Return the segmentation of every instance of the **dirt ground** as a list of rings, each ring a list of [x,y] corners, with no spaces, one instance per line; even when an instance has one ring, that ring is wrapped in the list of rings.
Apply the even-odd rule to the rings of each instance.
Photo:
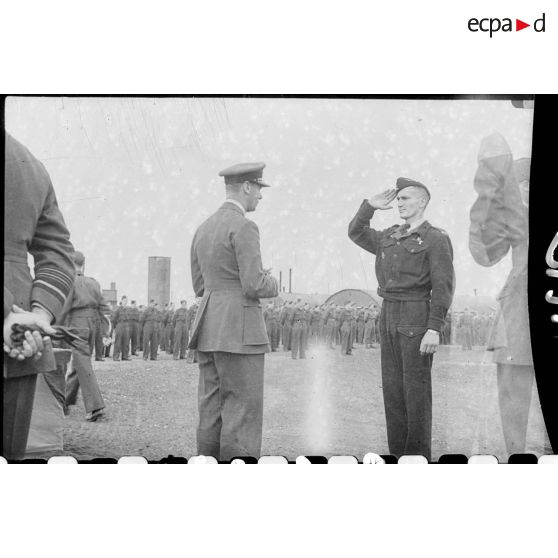
[[[291,360],[290,353],[278,352],[266,354],[263,440],[262,455],[282,455],[292,460],[301,455],[355,455],[360,461],[367,452],[388,454],[379,362],[380,351],[356,345],[353,356],[343,356],[339,351],[320,346],[310,347],[306,360]],[[144,361],[141,356],[127,362],[94,362],[94,367],[106,405],[105,416],[93,424],[84,420],[85,412],[80,398],[65,419],[64,452],[81,460],[103,457],[117,458],[128,455],[141,455],[154,462],[170,455],[188,457],[196,454],[195,433],[197,418],[196,396],[198,376],[197,365],[173,360],[171,355],[162,354],[157,361]],[[433,363],[433,461],[448,453],[496,455],[501,461],[507,459],[501,428],[496,395],[496,373],[490,354],[481,350],[463,351],[459,348],[441,347]],[[537,396],[534,389],[526,452],[540,455],[544,453],[544,428]]]

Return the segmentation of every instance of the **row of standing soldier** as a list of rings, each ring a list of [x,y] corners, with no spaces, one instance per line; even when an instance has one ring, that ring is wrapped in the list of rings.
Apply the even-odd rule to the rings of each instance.
[[[299,300],[295,302],[269,302],[264,311],[264,318],[272,351],[278,351],[281,343],[284,351],[292,351],[292,358],[305,358],[305,353],[310,343],[321,343],[333,349],[340,344],[342,354],[351,355],[354,344],[363,344],[367,348],[375,348],[379,341],[379,322],[380,310],[374,303],[366,307],[350,303],[341,306],[334,303],[313,304]],[[444,327],[441,333],[441,345],[459,344],[465,350],[471,350],[475,346],[486,346],[494,320],[494,313],[480,313],[466,308],[463,312],[448,313]]]
[[[188,307],[186,300],[182,300],[179,308],[175,310],[173,302],[161,308],[161,305],[152,300],[147,307],[139,306],[133,300],[128,306],[127,297],[122,297],[121,303],[111,311],[111,319],[114,335],[113,360],[131,360],[131,356],[137,356],[140,349],[144,359],[156,360],[159,349],[173,354],[175,360],[186,359],[190,330],[196,316],[197,304]],[[110,355],[110,344],[105,349],[104,357]],[[102,360],[103,356],[99,356],[96,360]]]
[[[342,354],[351,355],[354,343],[364,344],[368,348],[373,348],[379,341],[378,321],[379,317],[379,309],[373,304],[367,307],[357,306],[353,303],[347,303],[343,307],[334,303],[314,305],[300,301],[294,302],[270,302],[264,310],[264,318],[272,351],[278,351],[281,342],[285,351],[292,351],[292,359],[305,358],[305,353],[310,343],[323,343],[333,350],[335,345],[340,345]]]

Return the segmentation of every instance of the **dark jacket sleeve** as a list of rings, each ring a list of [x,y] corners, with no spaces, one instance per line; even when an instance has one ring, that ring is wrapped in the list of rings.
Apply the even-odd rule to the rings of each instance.
[[[14,304],[14,297],[10,291],[4,285],[4,320],[10,312],[13,304]]]
[[[196,242],[196,237],[195,235],[191,245],[191,272],[193,288],[194,292],[197,297],[202,297],[204,294],[204,282],[196,252],[195,248]]]
[[[356,214],[349,224],[348,233],[349,238],[357,245],[371,253],[376,254],[378,250],[378,243],[381,237],[381,232],[377,231],[369,227],[371,218],[374,214],[375,210],[365,199]]]
[[[430,253],[430,276],[432,288],[430,311],[427,327],[439,332],[442,330],[447,312],[452,302],[455,285],[455,276],[453,264],[453,250],[450,238],[447,234],[439,231],[434,231],[436,234]]]
[[[483,139],[478,153],[478,167],[474,180],[474,186],[478,196],[470,211],[469,249],[476,262],[484,266],[494,265],[505,256],[510,248],[525,240],[527,232],[527,213],[523,205],[514,171],[513,158],[510,148],[501,134],[496,133]]]
[[[29,251],[34,259],[34,272],[35,276],[32,290],[31,305],[38,305],[49,311],[56,321],[61,312],[72,287],[75,275],[73,260],[74,249],[70,241],[70,235],[58,206],[53,187],[49,180],[47,196],[37,223],[33,239],[29,247]]]
[[[261,258],[259,231],[257,225],[252,221],[246,220],[244,224],[237,232],[234,237],[233,242],[235,252],[239,269],[240,280],[243,293],[247,298],[271,298],[277,296],[278,292],[278,284],[276,279],[263,270]]]

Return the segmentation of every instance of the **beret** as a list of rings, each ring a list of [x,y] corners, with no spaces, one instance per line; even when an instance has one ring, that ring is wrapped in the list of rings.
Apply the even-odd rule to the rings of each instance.
[[[82,266],[84,264],[85,260],[84,254],[83,253],[79,251],[75,251],[73,258],[75,265],[80,266]]]
[[[261,162],[254,163],[240,163],[227,168],[219,172],[219,176],[225,177],[225,184],[238,183],[247,181],[256,183],[263,187],[267,187],[270,185],[262,181],[263,170],[266,165]]]
[[[422,183],[412,179],[402,177],[398,177],[396,183],[396,190],[399,191],[405,188],[410,187],[418,187],[424,189],[427,193],[430,199],[430,193],[427,187]]]

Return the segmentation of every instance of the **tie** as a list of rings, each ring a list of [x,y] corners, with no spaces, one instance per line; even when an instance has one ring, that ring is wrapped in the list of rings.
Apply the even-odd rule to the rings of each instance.
[[[400,225],[399,230],[399,232],[403,234],[407,232],[410,228],[410,224],[406,223],[402,225]]]

